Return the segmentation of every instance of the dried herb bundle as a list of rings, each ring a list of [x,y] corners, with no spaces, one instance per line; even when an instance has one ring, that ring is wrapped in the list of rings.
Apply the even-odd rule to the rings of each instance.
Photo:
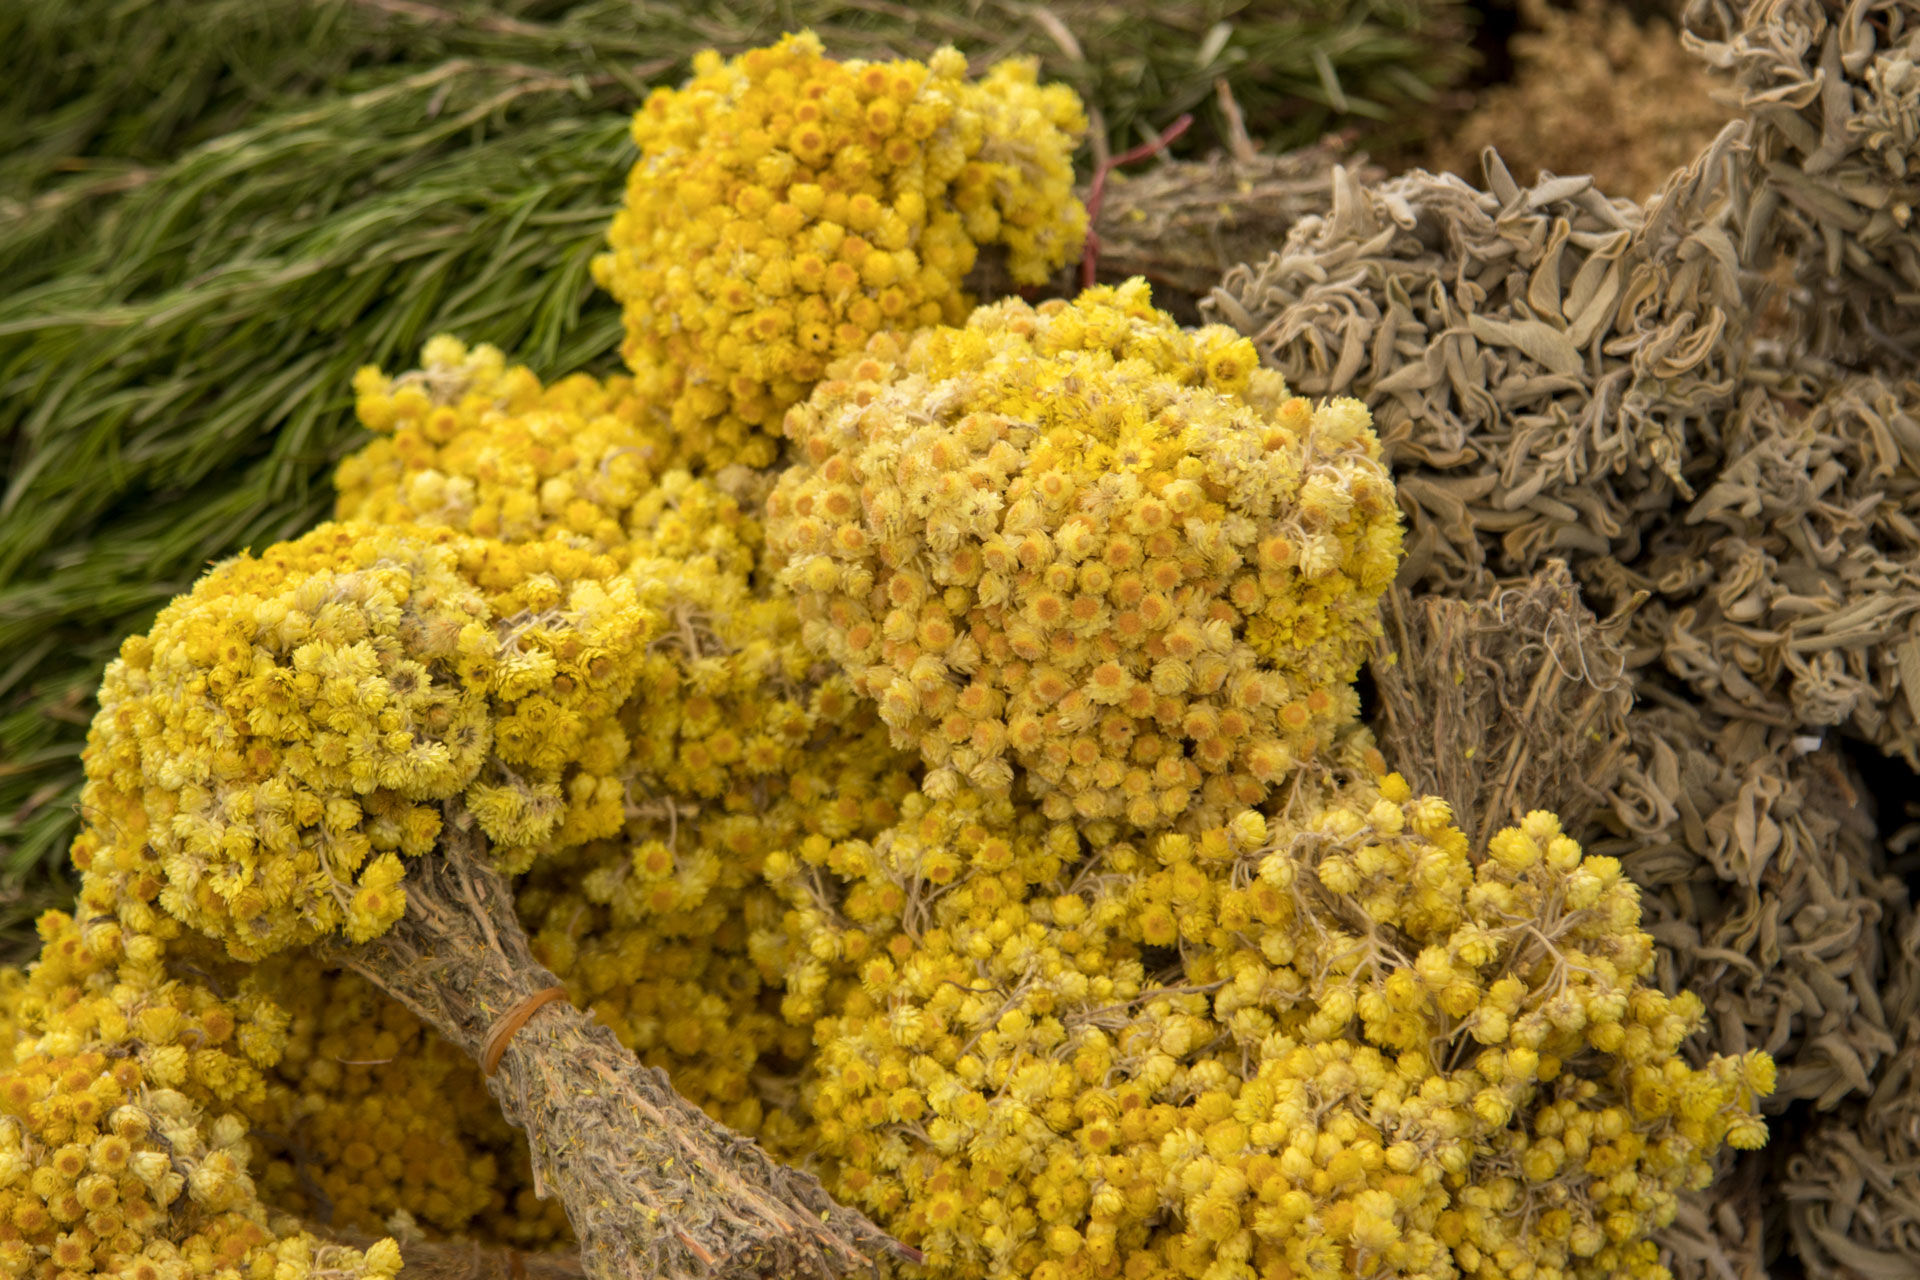
[[[1638,563],[1604,568],[1616,591],[1651,590],[1655,600],[1635,620],[1634,645],[1659,652],[1665,669],[1685,681],[1702,704],[1720,713],[1817,731],[1837,725],[1920,768],[1920,383],[1876,375],[1851,375],[1806,359],[1787,369],[1757,369],[1723,428],[1724,464],[1696,501],[1665,522]]]
[[[1811,1134],[1802,1151],[1788,1162],[1784,1188],[1794,1249],[1809,1275],[1817,1280],[1894,1280],[1920,1274],[1920,1118],[1920,915],[1908,917],[1898,935],[1897,980],[1888,987],[1887,1009],[1893,1021],[1907,1030],[1900,1053],[1888,1064],[1871,1095],[1842,1110]]]
[[[1717,1045],[1772,1052],[1780,1063],[1779,1087],[1765,1105],[1775,1112],[1802,1098],[1828,1109],[1848,1094],[1873,1089],[1873,1074],[1894,1047],[1897,1028],[1879,994],[1890,977],[1881,930],[1906,909],[1907,889],[1888,869],[1858,773],[1838,749],[1749,719],[1725,719],[1643,681],[1640,706],[1629,721],[1633,742],[1613,803],[1600,818],[1615,834],[1589,840],[1592,850],[1617,856],[1644,890],[1645,927],[1661,946],[1658,962],[1662,986],[1692,989],[1705,1001]]]
[[[537,1195],[558,1194],[568,1210],[585,1272],[596,1278],[697,1274],[725,1277],[827,1277],[870,1268],[881,1255],[916,1256],[858,1214],[834,1203],[813,1176],[778,1164],[753,1142],[722,1127],[674,1092],[664,1072],[642,1066],[609,1029],[562,1001],[542,1009],[509,1035],[489,1086],[510,1122],[527,1130]],[[558,981],[535,961],[505,880],[488,866],[485,840],[464,812],[450,804],[440,849],[409,868],[406,913],[391,930],[366,943],[331,949],[326,959],[348,966],[382,988],[475,1059],[486,1062],[504,1016]]]
[[[1187,318],[1198,317],[1197,302],[1208,294],[1226,270],[1280,240],[1304,217],[1323,214],[1331,207],[1335,165],[1344,163],[1363,181],[1378,181],[1385,172],[1345,149],[1338,138],[1297,150],[1269,156],[1245,146],[1201,160],[1159,163],[1130,174],[1116,172],[1108,178],[1096,228],[1099,236],[1098,279],[1114,284],[1139,275],[1152,282],[1155,304]],[[1062,279],[1059,291],[1066,297],[1077,291],[1077,283]]]
[[[1920,152],[1920,73],[1914,40],[1920,5],[1908,0],[1692,0],[1685,13],[1689,47],[1715,67],[1733,73],[1739,98],[1754,124],[1736,211],[1742,261],[1760,270],[1776,266],[1790,288],[1773,317],[1784,349],[1821,355],[1858,367],[1889,358],[1910,362],[1920,348],[1920,245],[1912,235],[1913,165]]]
[[[1229,271],[1202,309],[1249,334],[1295,390],[1309,395],[1351,394],[1366,400],[1394,465],[1410,527],[1402,579],[1469,597],[1490,573],[1527,574],[1548,555],[1635,557],[1647,528],[1715,468],[1717,418],[1732,401],[1743,359],[1741,289],[1721,188],[1742,128],[1732,123],[1646,207],[1604,197],[1587,177],[1547,178],[1527,189],[1515,183],[1495,152],[1485,155],[1489,190],[1418,170],[1369,188],[1350,173],[1337,177],[1332,213],[1300,223],[1271,257]]]
[[[1569,830],[1580,831],[1606,798],[1623,761],[1632,696],[1620,636],[1625,618],[1599,620],[1585,607],[1566,564],[1555,561],[1526,581],[1500,585],[1487,596],[1468,600],[1391,590],[1384,606],[1385,635],[1378,643],[1370,666],[1381,707],[1374,726],[1383,750],[1416,789],[1448,799],[1460,829],[1478,846],[1496,829],[1539,807],[1553,810]]]

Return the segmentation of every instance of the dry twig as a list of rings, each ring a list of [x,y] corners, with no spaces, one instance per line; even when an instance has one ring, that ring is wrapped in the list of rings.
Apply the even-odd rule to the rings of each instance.
[[[812,1175],[781,1166],[750,1140],[727,1130],[674,1092],[664,1072],[642,1066],[607,1028],[562,1002],[544,1009],[514,1034],[489,1085],[510,1122],[527,1130],[536,1193],[561,1197],[579,1242],[581,1265],[594,1280],[648,1280],[677,1275],[825,1278],[867,1268],[882,1254],[916,1257],[857,1213],[835,1204]],[[486,864],[486,844],[463,812],[450,809],[440,851],[415,863],[407,878],[407,912],[389,932],[363,945],[336,948],[329,956],[382,988],[478,1061],[490,1031],[505,1013],[558,981],[534,960],[506,882]]]

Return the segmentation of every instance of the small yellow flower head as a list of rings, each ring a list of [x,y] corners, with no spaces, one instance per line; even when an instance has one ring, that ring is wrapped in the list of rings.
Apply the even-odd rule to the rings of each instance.
[[[87,871],[77,913],[47,912],[39,922],[44,950],[21,980],[6,983],[7,1016],[17,1032],[8,1069],[0,1075],[0,1201],[8,1227],[0,1259],[12,1274],[123,1274],[147,1280],[186,1280],[189,1258],[196,1272],[276,1276],[278,1262],[302,1258],[339,1277],[374,1276],[392,1257],[391,1247],[362,1252],[323,1244],[281,1215],[285,1202],[264,1198],[250,1166],[249,1119],[270,1097],[264,1072],[286,1045],[286,1018],[209,942],[162,920],[156,933],[133,932],[114,917],[112,885]],[[278,1113],[275,1131],[289,1135],[295,1115]],[[217,973],[229,993],[217,994],[206,977]]]
[[[505,864],[526,863],[536,851],[603,835],[619,826],[581,803],[579,744],[612,732],[654,620],[609,559],[551,542],[517,547],[408,527],[327,525],[296,541],[222,563],[160,614],[149,633],[129,640],[106,676],[86,758],[92,831],[75,844],[75,864],[117,886],[125,904],[150,903],[223,942],[236,958],[250,959],[339,930],[358,940],[385,930],[405,907],[400,858],[431,850],[440,830],[439,802],[463,798]]]
[[[944,49],[928,62],[835,62],[809,33],[725,61],[711,52],[694,60],[695,76],[681,89],[656,91],[634,118],[633,137],[641,152],[594,275],[623,305],[627,332],[624,354],[641,384],[672,410],[677,462],[711,470],[735,461],[762,468],[774,461],[781,413],[807,393],[833,359],[857,352],[875,331],[961,319],[967,306],[960,286],[982,244],[1005,244],[1015,279],[1036,283],[1080,250],[1086,213],[1072,194],[1071,154],[1086,125],[1080,102],[1065,86],[1038,86],[1032,62],[1008,62],[970,83],[962,56]]]
[[[768,499],[768,539],[816,647],[850,674],[904,746],[920,748],[936,795],[962,784],[1005,792],[1017,766],[1052,818],[1119,818],[1147,830],[1190,814],[1210,823],[1255,803],[1358,713],[1351,683],[1376,628],[1375,604],[1397,568],[1399,510],[1364,408],[1350,400],[1314,407],[1256,368],[1250,344],[1219,327],[1189,333],[1151,307],[1144,281],[1034,308],[1015,300],[978,309],[964,328],[927,330],[906,344],[882,334],[785,420],[800,457]]]
[[[669,450],[665,417],[622,376],[600,381],[579,373],[544,387],[524,366],[506,367],[498,350],[441,335],[426,344],[420,369],[391,378],[369,367],[356,378],[357,412],[363,424],[380,435],[337,467],[336,518],[345,521],[439,527],[516,542],[557,535],[598,552],[620,555],[639,516],[635,509],[652,490]]]
[[[1699,1002],[1646,986],[1653,952],[1617,862],[1583,856],[1544,812],[1493,838],[1501,854],[1474,865],[1465,836],[1398,776],[1363,766],[1349,741],[1340,770],[1310,763],[1289,779],[1286,804],[1131,844],[1110,820],[1050,823],[1032,806],[962,788],[947,799],[908,796],[896,825],[869,841],[810,841],[766,863],[797,931],[786,1011],[813,1026],[818,1048],[803,1089],[836,1192],[924,1250],[934,1276],[1065,1275],[1141,1258],[1173,1274],[1472,1275],[1489,1259],[1570,1280],[1654,1276],[1650,1238],[1721,1148],[1764,1141],[1754,1098],[1772,1079],[1764,1054],[1687,1064],[1680,1043],[1701,1021]]]

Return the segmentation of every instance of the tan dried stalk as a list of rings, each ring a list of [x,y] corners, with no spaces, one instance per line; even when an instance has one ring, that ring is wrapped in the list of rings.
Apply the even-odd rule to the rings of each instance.
[[[1478,600],[1413,594],[1396,585],[1383,604],[1385,631],[1370,664],[1381,707],[1374,726],[1384,753],[1417,790],[1448,799],[1460,828],[1478,848],[1498,827],[1541,807],[1556,812],[1568,830],[1578,832],[1605,799],[1629,745],[1625,719],[1633,701],[1623,648],[1624,612],[1602,622],[1586,608],[1566,564],[1555,560],[1528,580],[1504,585]]]
[[[489,1086],[509,1121],[527,1132],[537,1194],[560,1196],[579,1242],[581,1267],[595,1280],[656,1280],[676,1276],[825,1278],[871,1268],[880,1255],[915,1256],[859,1214],[834,1203],[812,1175],[780,1165],[749,1139],[718,1124],[674,1092],[664,1072],[643,1066],[606,1027],[562,1001],[544,1007],[511,1037]],[[494,1023],[529,995],[557,985],[557,979],[534,960],[506,881],[488,866],[486,842],[463,811],[449,805],[441,847],[408,870],[406,915],[387,933],[363,945],[332,947],[325,959],[352,968],[383,989],[477,1061]]]
[[[1276,155],[1261,154],[1248,145],[1199,160],[1156,160],[1110,174],[1094,224],[1100,244],[1096,259],[1098,281],[1113,284],[1140,275],[1152,284],[1155,303],[1188,324],[1199,321],[1199,303],[1232,265],[1264,253],[1302,219],[1331,209],[1336,164],[1371,182],[1385,175],[1363,155],[1349,152],[1347,138],[1336,135],[1316,145]],[[967,281],[969,291],[984,299],[1017,292],[1004,267],[1004,254],[987,249]],[[1046,296],[1073,297],[1079,290],[1079,263],[1068,266],[1038,291]]]
[[[1196,161],[1170,161],[1110,175],[1096,227],[1100,239],[1098,278],[1110,282],[1142,275],[1154,285],[1156,301],[1193,307],[1233,265],[1260,254],[1283,238],[1300,219],[1332,208],[1334,166],[1342,165],[1368,182],[1384,177],[1384,172],[1350,151],[1338,136],[1311,147],[1268,157],[1249,148]]]

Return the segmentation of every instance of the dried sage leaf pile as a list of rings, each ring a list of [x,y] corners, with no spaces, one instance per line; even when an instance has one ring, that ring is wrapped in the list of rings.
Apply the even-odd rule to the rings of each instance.
[[[1456,597],[1472,596],[1490,574],[1528,574],[1547,556],[1636,558],[1647,528],[1717,470],[1719,420],[1734,399],[1743,356],[1741,287],[1721,189],[1742,127],[1735,122],[1646,207],[1604,196],[1587,177],[1548,178],[1522,189],[1491,150],[1485,157],[1490,190],[1479,191],[1457,177],[1414,171],[1372,186],[1338,172],[1331,213],[1301,220],[1272,256],[1229,270],[1202,310],[1246,333],[1298,393],[1351,394],[1366,400],[1396,471],[1410,532],[1401,581],[1425,583]]]
[[[1634,644],[1659,651],[1663,666],[1714,711],[1817,732],[1835,725],[1920,769],[1920,383],[1876,374],[1848,375],[1809,359],[1789,369],[1756,370],[1724,426],[1725,463],[1710,485],[1649,541],[1645,557],[1631,566],[1595,566],[1615,590],[1649,589],[1654,599],[1634,620]]]
[[[1907,0],[1692,0],[1685,13],[1686,43],[1713,67],[1731,74],[1753,130],[1736,217],[1743,262],[1762,272],[1776,267],[1788,293],[1767,306],[1772,329],[1787,349],[1832,358],[1857,368],[1889,359],[1910,365],[1920,348],[1920,246],[1913,223],[1916,161],[1920,159],[1920,5]]]
[[[1656,961],[1662,984],[1692,989],[1705,1000],[1716,1043],[1768,1050],[1780,1064],[1779,1086],[1764,1106],[1774,1114],[1803,1099],[1823,1110],[1874,1088],[1873,1075],[1895,1048],[1899,1027],[1880,999],[1898,964],[1886,951],[1884,930],[1907,910],[1907,888],[1888,868],[1857,770],[1838,749],[1750,719],[1719,717],[1682,698],[1645,697],[1628,721],[1632,745],[1602,825],[1614,833],[1589,835],[1589,848],[1618,857],[1643,891],[1644,925],[1660,946]]]
[[[1893,1280],[1920,1274],[1920,916],[1909,916],[1895,943],[1902,961],[1893,967],[1899,978],[1888,990],[1887,1007],[1892,1021],[1906,1030],[1901,1048],[1883,1071],[1871,1096],[1854,1101],[1817,1128],[1788,1164],[1784,1190],[1795,1253],[1814,1280]]]

